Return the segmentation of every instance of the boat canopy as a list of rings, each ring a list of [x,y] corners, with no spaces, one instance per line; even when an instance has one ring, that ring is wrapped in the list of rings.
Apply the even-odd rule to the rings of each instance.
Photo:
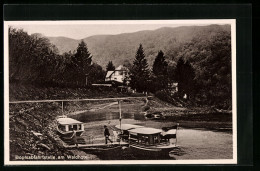
[[[165,133],[166,135],[171,134],[176,134],[176,129],[173,129],[169,130],[166,132]]]
[[[141,134],[148,135],[161,133],[163,131],[160,129],[145,127],[140,127],[142,128],[137,128],[129,130],[130,134],[133,133],[137,134]]]
[[[69,125],[78,124],[82,124],[82,122],[76,120],[71,118],[58,118],[57,120],[59,124],[64,125]]]
[[[142,128],[143,126],[131,124],[121,124],[121,129],[124,130],[128,130],[138,128]],[[119,129],[120,129],[120,125],[116,125],[115,127]]]

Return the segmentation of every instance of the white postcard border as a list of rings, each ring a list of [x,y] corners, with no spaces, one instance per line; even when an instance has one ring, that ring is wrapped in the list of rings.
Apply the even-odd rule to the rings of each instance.
[[[4,165],[98,165],[109,164],[113,165],[124,164],[130,165],[135,164],[168,164],[166,165],[182,164],[237,164],[237,105],[236,66],[236,19],[194,19],[192,20],[97,20],[63,21],[4,21],[4,118]],[[87,161],[70,161],[72,160],[61,161],[10,161],[9,131],[9,66],[8,29],[9,25],[26,25],[30,24],[45,25],[54,25],[61,24],[59,25],[82,24],[168,24],[170,23],[174,24],[191,25],[199,25],[198,23],[205,25],[212,24],[231,24],[231,34],[232,56],[232,115],[233,137],[233,159],[209,159],[201,160],[109,160]]]

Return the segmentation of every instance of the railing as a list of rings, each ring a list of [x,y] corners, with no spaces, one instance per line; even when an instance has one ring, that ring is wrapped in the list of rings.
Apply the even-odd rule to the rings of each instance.
[[[66,99],[50,100],[33,100],[17,101],[10,101],[9,103],[13,104],[22,103],[38,103],[53,102],[60,102],[75,101],[101,101],[116,100],[116,101],[120,100],[135,99],[149,98],[153,96],[141,96],[139,97],[125,97],[113,98],[109,98],[93,99]]]
[[[69,101],[73,102],[86,101],[106,101],[113,100],[117,101],[131,99],[139,99],[153,97],[151,96],[141,96],[139,97],[125,97],[113,98],[109,98],[93,99],[66,99],[50,100],[33,100],[17,101],[10,101],[9,104],[14,104],[31,103],[44,103],[57,102],[61,102],[62,110],[62,114],[64,109],[64,104],[62,103],[67,102],[71,102]]]

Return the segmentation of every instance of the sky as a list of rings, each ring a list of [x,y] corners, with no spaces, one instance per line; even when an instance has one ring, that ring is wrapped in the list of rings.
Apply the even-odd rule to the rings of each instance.
[[[106,34],[112,35],[124,33],[130,33],[145,30],[153,30],[158,29],[162,27],[174,27],[185,26],[198,25],[223,24],[230,24],[230,20],[156,20],[158,21],[152,20],[142,20],[128,21],[125,20],[121,21],[43,21],[15,22],[11,22],[10,26],[17,28],[21,28],[29,34],[37,33],[41,33],[45,36],[52,37],[57,37],[61,36],[76,39],[82,39],[90,36],[97,35],[108,35]]]

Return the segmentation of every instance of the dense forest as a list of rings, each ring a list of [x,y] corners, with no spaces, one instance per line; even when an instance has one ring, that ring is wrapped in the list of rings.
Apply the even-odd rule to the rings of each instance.
[[[17,82],[27,84],[35,84],[43,86],[82,86],[87,84],[90,85],[97,82],[103,81],[105,76],[105,72],[100,65],[92,62],[92,57],[88,50],[86,43],[83,41],[79,43],[76,51],[72,53],[73,52],[67,52],[61,55],[58,53],[58,49],[45,37],[39,34],[35,34],[29,35],[21,29],[19,30],[13,28],[9,28],[9,76],[10,82]]]
[[[231,42],[230,25],[210,25],[212,26],[168,28],[164,28],[153,31],[148,31],[110,36],[93,36],[80,41],[76,41],[76,49],[61,53],[56,41],[57,48],[53,43],[56,39],[47,38],[39,34],[35,34],[29,35],[22,30],[18,30],[14,28],[9,28],[9,74],[10,82],[26,83],[44,86],[69,87],[79,87],[104,81],[105,73],[103,69],[110,70],[119,64],[124,64],[129,67],[131,80],[130,86],[140,92],[147,91],[152,92],[158,97],[169,102],[175,103],[176,101],[183,102],[185,97],[185,102],[182,104],[201,105],[209,105],[225,109],[231,109],[231,98],[232,94],[231,77]],[[170,91],[170,84],[178,82],[178,92],[173,95]]]

